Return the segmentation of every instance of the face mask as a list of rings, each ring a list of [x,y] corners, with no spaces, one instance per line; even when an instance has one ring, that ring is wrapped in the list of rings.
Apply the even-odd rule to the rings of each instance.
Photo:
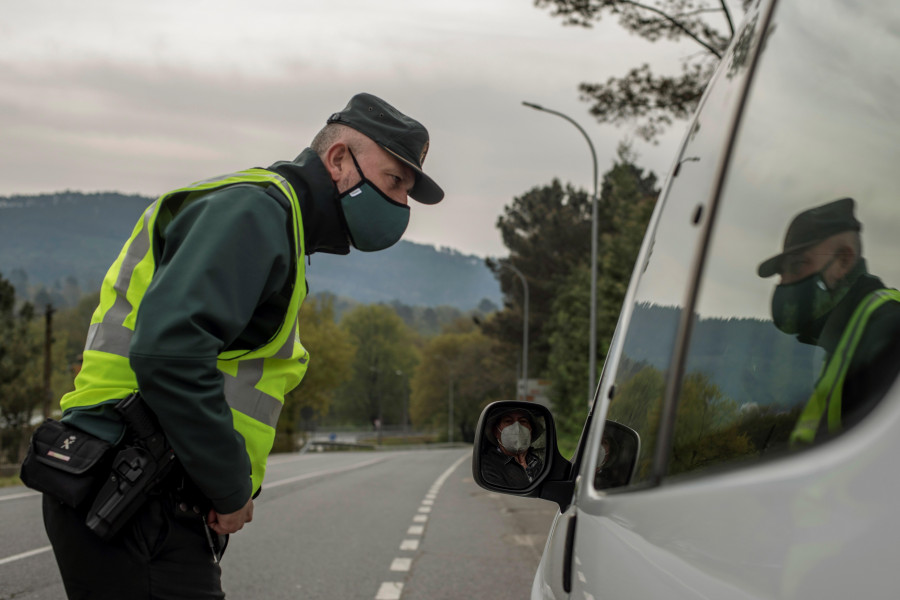
[[[827,315],[843,299],[850,287],[844,280],[833,290],[829,289],[822,275],[834,261],[830,261],[822,270],[794,283],[777,285],[772,298],[772,314],[774,323],[778,329],[788,334],[807,334],[811,326]]]
[[[517,453],[525,451],[531,445],[531,431],[526,427],[518,423],[514,423],[504,428],[501,432],[500,441],[504,448],[509,451]]]
[[[384,194],[372,182],[365,178],[352,152],[351,156],[361,179],[359,183],[340,195],[338,199],[340,203],[352,245],[359,250],[368,252],[386,249],[400,240],[408,225],[409,219],[409,207],[394,201]]]

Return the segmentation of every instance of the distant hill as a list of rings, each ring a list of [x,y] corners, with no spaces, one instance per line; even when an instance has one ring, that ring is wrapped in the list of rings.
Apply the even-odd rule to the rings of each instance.
[[[112,263],[135,223],[152,198],[114,193],[83,193],[66,191],[61,193],[31,196],[0,197],[0,272],[19,289],[47,288],[69,299],[81,292],[88,293],[97,290],[108,266]],[[402,241],[390,249],[375,253],[352,252],[349,256],[314,254],[306,269],[311,293],[329,292],[364,303],[398,301],[411,306],[450,306],[465,310],[476,308],[485,300],[498,306],[501,302],[499,285],[480,258],[450,249]]]
[[[823,357],[821,348],[797,342],[795,337],[780,332],[770,320],[751,318],[733,318],[701,317],[695,319],[691,335],[690,351],[684,366],[685,373],[703,373],[726,396],[742,405],[749,403],[786,408],[800,405],[809,395],[821,368]],[[654,367],[662,371],[668,369],[677,330],[682,311],[678,308],[641,303],[635,306],[628,335],[624,343],[625,361]]]

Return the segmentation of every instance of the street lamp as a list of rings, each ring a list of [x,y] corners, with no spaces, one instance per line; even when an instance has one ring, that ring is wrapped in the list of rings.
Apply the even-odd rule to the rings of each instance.
[[[523,333],[522,368],[523,385],[522,387],[521,400],[525,401],[526,397],[528,374],[528,340],[529,318],[529,290],[526,278],[520,270],[508,263],[498,263],[501,268],[507,268],[516,274],[521,281],[523,286],[524,302]]]
[[[593,192],[591,218],[592,222],[591,235],[591,286],[590,311],[589,372],[588,406],[590,406],[596,384],[596,323],[597,289],[597,247],[598,225],[598,170],[596,153],[593,144],[585,131],[578,123],[568,116],[562,113],[548,109],[534,103],[522,102],[524,106],[561,117],[575,126],[584,137],[589,146],[593,163]]]

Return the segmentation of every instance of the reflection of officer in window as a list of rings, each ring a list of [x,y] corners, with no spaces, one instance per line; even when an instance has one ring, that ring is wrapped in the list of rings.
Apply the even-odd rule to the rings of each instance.
[[[541,458],[531,445],[543,432],[543,428],[529,411],[522,409],[511,409],[500,413],[492,417],[489,426],[485,428],[485,435],[491,443],[486,446],[486,451],[481,462],[482,475],[487,482],[496,485],[523,490],[540,474],[543,464]]]
[[[861,251],[861,225],[854,215],[854,200],[845,198],[799,213],[792,221],[785,236],[783,252],[759,264],[758,273],[762,278],[778,274],[782,277],[772,297],[773,323],[783,332],[797,335],[798,341],[823,347],[827,354],[822,374],[791,435],[791,444],[798,445],[822,439],[858,422],[885,394],[896,376],[900,362],[900,291],[886,288],[879,278],[868,273]]]

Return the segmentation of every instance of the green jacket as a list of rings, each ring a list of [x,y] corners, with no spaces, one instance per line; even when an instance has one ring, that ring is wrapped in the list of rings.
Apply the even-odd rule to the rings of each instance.
[[[155,273],[141,301],[128,356],[139,390],[159,418],[186,471],[221,513],[238,510],[261,481],[261,473],[250,483],[251,466],[245,439],[235,428],[233,415],[224,398],[225,373],[218,367],[222,353],[240,354],[266,343],[283,324],[298,265],[303,268],[292,245],[290,203],[277,188],[239,184],[204,194],[177,211],[169,223],[156,229],[153,250]],[[269,168],[283,176],[299,196],[307,251],[339,251],[346,241],[333,200],[335,193],[331,180],[315,153],[307,149],[293,163],[278,163]],[[110,405],[118,398],[114,395],[105,402],[78,403],[64,397],[65,418],[80,427],[109,439],[118,437],[122,427]],[[104,378],[103,368],[93,368],[87,352],[84,366],[76,381],[76,390],[96,387]]]
[[[855,424],[871,411],[889,389],[900,370],[900,291],[885,288],[878,277],[865,274],[856,281],[847,296],[829,315],[814,343],[823,347],[827,353],[826,361],[813,393],[805,406],[791,435],[791,445],[809,444],[835,434]]]

